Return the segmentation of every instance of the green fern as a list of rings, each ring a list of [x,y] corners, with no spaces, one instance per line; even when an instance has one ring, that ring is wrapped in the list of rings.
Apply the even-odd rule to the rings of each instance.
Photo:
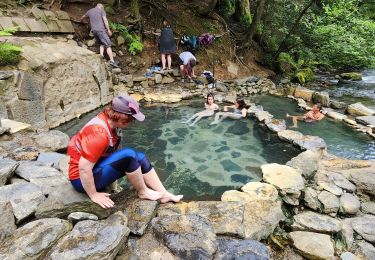
[[[16,27],[10,27],[3,30],[0,30],[0,36],[10,36],[14,33],[18,31],[19,27],[18,26]]]
[[[21,47],[11,43],[4,42],[0,43],[0,66],[11,65],[17,64],[20,61],[21,57],[20,55],[22,51]],[[18,30],[18,27],[11,27],[3,30],[0,30],[0,36],[7,36],[11,35]]]
[[[130,34],[127,29],[124,25],[118,23],[114,23],[110,21],[109,24],[110,24],[110,28],[119,32],[124,39],[125,41],[128,45],[128,50],[131,55],[135,55],[142,52],[143,48],[143,45],[138,36]]]

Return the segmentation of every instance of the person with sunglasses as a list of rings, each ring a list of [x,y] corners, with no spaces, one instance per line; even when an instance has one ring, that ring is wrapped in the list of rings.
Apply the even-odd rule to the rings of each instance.
[[[147,158],[144,153],[128,148],[118,150],[120,138],[116,130],[129,126],[133,120],[144,121],[145,117],[140,111],[138,102],[129,96],[116,96],[109,105],[104,108],[102,112],[92,119],[74,136],[71,139],[68,146],[68,153],[70,157],[69,166],[69,179],[74,188],[79,192],[85,192],[90,198],[94,202],[104,208],[110,208],[114,206],[114,202],[109,198],[110,194],[103,192],[105,188],[118,179],[126,176],[137,192],[140,199],[159,200],[162,204],[170,201],[177,202],[182,199],[182,195],[174,195],[168,192],[161,182],[155,170]]]

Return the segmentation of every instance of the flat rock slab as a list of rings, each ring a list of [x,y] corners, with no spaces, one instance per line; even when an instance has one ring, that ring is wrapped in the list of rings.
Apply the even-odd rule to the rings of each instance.
[[[358,241],[358,248],[356,252],[362,256],[363,256],[364,259],[371,259],[369,260],[375,259],[375,247],[371,244],[364,241],[360,241],[359,243]]]
[[[326,213],[337,213],[338,209],[339,211],[340,203],[338,197],[331,193],[327,191],[322,191],[318,196],[319,201],[322,203],[323,207],[323,212]]]
[[[313,176],[313,175],[317,170],[319,165],[318,164],[320,160],[320,154],[321,153],[308,150],[301,153],[297,156],[293,158],[289,161],[286,164],[286,165],[302,171],[302,175],[307,178],[309,178]]]
[[[43,202],[45,198],[43,194],[41,189],[36,185],[31,183],[16,183],[18,184],[13,184],[0,187],[0,201],[10,202],[13,208],[13,211],[17,221],[17,223],[28,217],[34,213],[39,205]]]
[[[364,216],[355,218],[352,222],[352,226],[354,230],[366,240],[370,242],[370,243],[374,243],[375,241],[375,216],[371,215],[366,215]]]
[[[52,152],[41,152],[38,157],[37,162],[43,163],[47,163],[53,165],[51,166],[57,169],[60,169],[59,164],[62,159],[66,157],[66,155],[60,153]]]
[[[331,118],[335,119],[336,120],[343,121],[341,120],[347,119],[347,116],[343,114],[333,111],[329,111],[326,115]]]
[[[0,259],[38,259],[48,251],[61,237],[72,229],[71,223],[65,220],[54,218],[48,218],[31,222],[16,230],[13,235],[8,238],[0,247]]]
[[[152,221],[152,226],[154,231],[162,240],[165,246],[169,248],[175,255],[181,259],[212,259],[214,253],[216,252],[217,248],[216,236],[214,230],[207,219],[194,215],[175,215],[173,216],[167,216],[155,218]]]
[[[301,213],[294,216],[295,221],[292,226],[293,230],[304,231],[309,231],[323,233],[336,233],[340,231],[342,227],[342,222],[334,218],[324,215],[309,211],[305,212]]]
[[[365,106],[360,102],[352,104],[347,107],[347,112],[352,115],[363,116],[369,116],[374,115],[375,111],[371,109],[370,109]]]
[[[58,177],[62,176],[61,172],[60,172],[56,169],[50,166],[50,163],[46,163],[33,161],[21,161],[19,166],[16,171],[16,174],[21,177],[29,181],[31,180],[29,179],[43,178],[54,177]]]
[[[278,199],[278,192],[276,188],[272,185],[266,183],[258,182],[250,182],[243,186],[241,189],[244,193],[248,194],[253,198],[250,200],[272,200],[274,201]]]
[[[346,177],[349,181],[353,182],[356,186],[357,190],[360,190],[371,195],[375,195],[375,162],[371,167],[358,169],[344,170],[340,171],[341,174]]]
[[[361,205],[359,200],[358,197],[348,193],[344,193],[340,198],[340,212],[344,214],[356,214],[359,210]]]
[[[68,220],[69,220],[74,224],[78,223],[78,222],[86,220],[90,220],[97,221],[98,219],[98,217],[96,215],[84,212],[74,212],[70,214],[69,213]]]
[[[299,146],[300,148],[308,150],[314,150],[312,151],[318,150],[318,151],[326,148],[326,146],[325,142],[322,138],[315,136],[304,135],[301,133],[297,131],[289,130],[286,130],[278,132],[278,136],[280,139],[288,141],[294,144]]]
[[[8,237],[13,234],[17,227],[16,228],[15,221],[12,206],[10,202],[0,202],[0,220],[1,218],[0,227],[0,244],[7,237]]]
[[[96,221],[88,220],[79,222],[74,226],[73,230],[61,239],[59,241],[51,250],[44,259],[103,259],[114,259],[117,254],[124,244],[129,234],[129,230],[126,226],[126,217],[117,213],[116,217],[111,217],[104,221]]]
[[[289,235],[294,247],[305,257],[309,259],[333,259],[334,255],[334,246],[330,236],[325,234],[321,234],[309,232],[300,231],[290,232]]]
[[[1,158],[0,156],[0,186],[4,186],[7,182],[9,182],[13,175],[19,164],[19,162],[13,160]]]
[[[266,260],[270,259],[270,254],[268,248],[263,244],[257,241],[253,240],[248,240],[226,239],[221,238],[217,240],[218,244],[218,249],[215,258],[216,259],[228,260],[233,259],[257,259]]]
[[[51,131],[39,133],[33,136],[33,138],[40,148],[44,151],[48,151],[53,152],[65,150],[67,149],[70,139],[68,135],[60,131],[56,130],[49,130]]]
[[[318,198],[318,195],[316,190],[310,187],[307,187],[304,191],[304,204],[308,207],[314,210],[319,210],[323,207],[322,206]]]
[[[1,119],[1,123],[2,127],[6,128],[10,128],[10,133],[13,134],[23,130],[31,129],[31,125],[29,124],[24,123],[15,121],[14,120],[6,119]]]
[[[361,204],[361,211],[366,214],[370,214],[375,215],[375,202],[373,202],[369,201],[371,202],[366,202]]]
[[[375,116],[359,116],[361,117],[356,117],[355,120],[360,123],[366,125],[370,125],[375,126]]]
[[[285,120],[276,119],[272,119],[268,121],[266,121],[266,126],[272,131],[277,133],[278,132],[286,130],[286,124]]]

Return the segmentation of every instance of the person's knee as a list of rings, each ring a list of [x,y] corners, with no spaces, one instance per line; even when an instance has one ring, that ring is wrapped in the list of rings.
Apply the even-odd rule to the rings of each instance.
[[[151,164],[146,155],[142,152],[136,152],[139,165],[140,165],[142,173],[145,174],[149,172],[153,168]]]

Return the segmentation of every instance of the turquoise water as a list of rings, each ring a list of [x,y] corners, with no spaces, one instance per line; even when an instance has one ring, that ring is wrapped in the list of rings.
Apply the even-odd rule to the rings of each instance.
[[[184,194],[186,199],[218,199],[225,190],[236,189],[251,181],[259,181],[261,177],[260,166],[266,163],[285,163],[300,152],[295,147],[279,140],[276,136],[250,119],[236,120],[225,120],[219,125],[211,126],[212,118],[201,119],[195,126],[191,127],[182,122],[195,113],[203,109],[203,100],[195,101],[183,102],[178,105],[161,105],[143,106],[142,110],[146,116],[146,120],[142,123],[136,122],[131,126],[123,130],[123,147],[131,147],[146,153],[167,189],[175,193]],[[87,121],[100,111],[95,111],[78,120],[74,120],[58,128],[72,137]]]
[[[345,158],[354,159],[375,159],[375,140],[363,133],[357,132],[345,124],[326,117],[325,119],[319,122],[309,123],[299,121],[297,130],[305,134],[310,135],[319,136],[326,141],[328,152]],[[251,101],[263,106],[263,108],[273,114],[275,118],[282,119],[286,119],[287,125],[291,127],[292,123],[291,120],[285,117],[286,113],[297,115],[301,115],[306,112],[297,107],[297,103],[284,97],[264,96],[253,97]]]

